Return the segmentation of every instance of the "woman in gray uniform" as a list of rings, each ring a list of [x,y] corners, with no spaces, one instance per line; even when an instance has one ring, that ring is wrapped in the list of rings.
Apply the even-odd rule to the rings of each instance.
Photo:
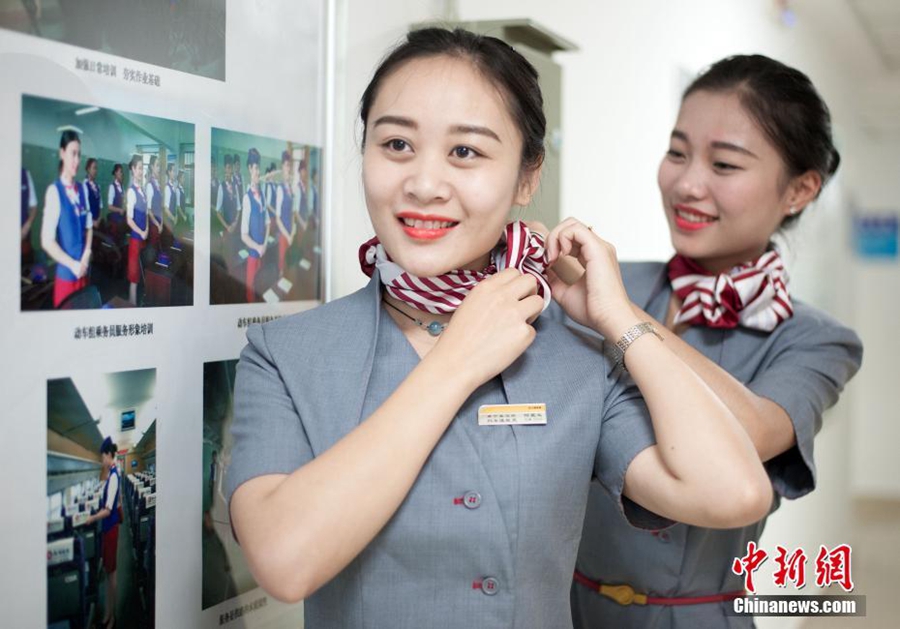
[[[856,334],[824,313],[791,298],[787,289],[787,275],[771,237],[798,219],[837,168],[840,158],[832,143],[829,111],[805,74],[763,56],[732,56],[717,62],[686,89],[667,153],[660,164],[658,181],[676,255],[669,263],[622,264],[622,277],[639,318],[656,324],[669,348],[687,363],[735,414],[751,438],[775,489],[774,512],[782,498],[795,499],[811,491],[816,483],[812,441],[821,424],[823,411],[836,402],[841,389],[860,367],[862,347]],[[578,627],[750,627],[753,618],[725,616],[731,600],[743,594],[744,578],[731,572],[734,559],[746,555],[748,542],[758,542],[765,519],[740,529],[713,530],[680,524],[657,531],[637,531],[621,518],[617,504],[601,488],[592,486],[572,593],[574,620]]]
[[[307,627],[570,627],[569,590],[590,478],[595,475],[618,501],[624,493],[649,511],[621,503],[635,526],[659,527],[665,516],[713,526],[736,526],[762,517],[771,501],[771,488],[749,439],[729,410],[632,312],[610,247],[584,229],[559,234],[568,251],[574,239],[590,269],[581,294],[569,293],[570,306],[584,305],[597,332],[621,341],[624,362],[641,391],[624,383],[591,336],[576,333],[540,315],[550,301],[544,241],[519,222],[506,224],[511,207],[528,205],[538,184],[546,127],[536,70],[502,41],[458,30],[427,29],[414,32],[382,62],[362,99],[364,192],[376,236],[360,248],[360,266],[373,279],[363,290],[304,313],[250,329],[236,377],[233,457],[226,478],[232,525],[258,583],[279,600],[304,600]]]

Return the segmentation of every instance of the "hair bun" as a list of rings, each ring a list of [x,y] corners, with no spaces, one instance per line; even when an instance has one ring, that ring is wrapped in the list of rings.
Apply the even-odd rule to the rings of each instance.
[[[841,158],[840,154],[836,148],[832,146],[830,151],[831,155],[830,154],[831,159],[828,171],[828,175],[831,176],[836,172],[841,162]]]

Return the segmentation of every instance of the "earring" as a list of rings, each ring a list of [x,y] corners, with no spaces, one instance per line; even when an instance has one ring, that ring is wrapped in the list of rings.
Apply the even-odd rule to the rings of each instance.
[[[789,214],[792,216],[798,215],[799,211],[797,207],[792,205],[789,209]]]

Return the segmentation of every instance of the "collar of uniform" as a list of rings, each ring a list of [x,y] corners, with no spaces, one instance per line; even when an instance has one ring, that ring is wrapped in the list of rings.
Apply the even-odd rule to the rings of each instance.
[[[376,269],[364,290],[356,293],[362,297],[358,302],[354,302],[354,308],[359,307],[359,314],[351,313],[351,321],[366,322],[367,329],[358,330],[353,334],[344,336],[345,341],[354,345],[359,338],[368,338],[368,347],[365,348],[365,352],[351,352],[350,355],[360,356],[361,362],[360,367],[363,380],[362,384],[357,393],[357,398],[354,402],[356,416],[360,422],[364,419],[362,415],[365,396],[371,377],[382,314],[381,302],[382,298],[382,292],[380,276]],[[370,311],[368,316],[366,310]]]
[[[538,332],[531,346],[506,369],[500,375],[503,387],[508,403],[525,403],[542,402],[544,397],[550,395],[551,391],[540,391],[541,383],[547,382],[546,369],[554,362],[553,357],[557,354],[551,331],[561,327],[549,321],[543,315],[538,317],[534,324]],[[359,338],[369,338],[369,344],[365,352],[356,353],[363,361],[360,366],[364,375],[364,382],[361,391],[365,392],[371,375],[379,329],[384,315],[381,305],[382,297],[382,286],[377,268],[367,286],[361,293],[366,296],[357,303],[374,310],[374,316],[359,317],[359,321],[366,320],[372,322],[372,328],[346,337],[349,342],[356,343]],[[360,395],[357,403],[359,416],[361,415],[364,395]],[[565,358],[556,366],[563,371]]]
[[[548,423],[558,417],[557,408],[552,407],[553,401],[578,399],[587,383],[583,374],[592,374],[587,380],[603,379],[611,372],[614,365],[602,352],[602,340],[595,334],[580,333],[570,330],[545,312],[533,323],[537,333],[530,347],[499,375],[507,402],[511,404],[534,403],[548,403]],[[341,355],[351,357],[352,363],[345,362],[343,366],[361,375],[361,386],[354,393],[355,399],[347,401],[347,408],[361,423],[365,395],[372,372],[378,335],[384,311],[381,305],[382,285],[376,269],[367,287],[352,295],[344,322],[354,321],[354,333],[348,335],[345,328],[333,332],[341,336]],[[536,439],[542,434],[532,426],[511,426],[517,439]],[[599,419],[603,403],[602,386],[598,386],[592,405]],[[360,346],[360,339],[366,339],[367,347]],[[577,375],[572,375],[573,367]]]

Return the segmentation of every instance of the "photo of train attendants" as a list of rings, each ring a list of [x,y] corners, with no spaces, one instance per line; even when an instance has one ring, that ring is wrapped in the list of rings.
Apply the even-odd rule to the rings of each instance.
[[[318,168],[320,152],[316,147],[213,128],[212,132],[211,163],[211,218],[210,303],[215,304],[317,300],[321,299],[321,225],[317,191],[313,192],[316,182],[310,173],[310,163]]]
[[[155,397],[156,375],[154,368],[107,374],[86,374],[47,381],[47,626],[80,629],[107,627],[145,629],[154,627],[155,594],[156,486],[156,437],[157,405]]]
[[[226,48],[225,43],[226,3],[219,0],[192,0],[188,2],[121,2],[117,0],[12,0],[0,3],[0,27],[105,53],[224,81]],[[122,68],[115,72],[121,77]]]
[[[108,308],[143,306],[191,305],[193,301],[193,187],[194,127],[190,124],[75,103],[29,96],[22,96],[21,229],[21,310]]]

